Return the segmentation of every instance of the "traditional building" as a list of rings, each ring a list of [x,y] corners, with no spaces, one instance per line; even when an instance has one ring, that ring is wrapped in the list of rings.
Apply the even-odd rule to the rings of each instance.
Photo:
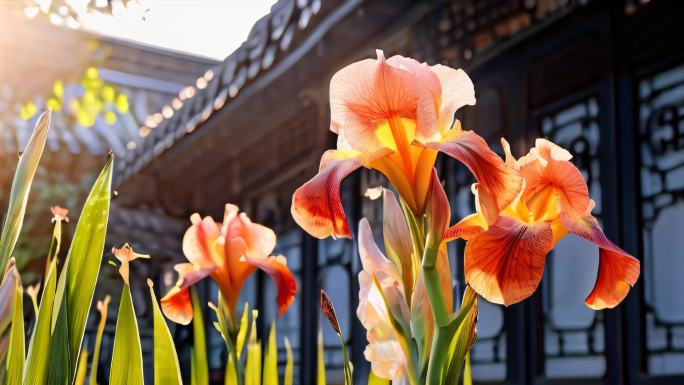
[[[274,227],[279,235],[278,251],[287,256],[300,288],[295,304],[278,323],[279,332],[294,343],[298,384],[314,384],[317,329],[323,329],[330,380],[341,379],[341,356],[335,337],[320,318],[317,289],[326,287],[335,302],[352,355],[357,382],[364,383],[369,368],[363,357],[366,334],[354,316],[357,302],[359,264],[354,241],[315,240],[298,229],[290,217],[290,201],[293,190],[315,173],[321,153],[335,144],[329,131],[328,87],[331,76],[346,64],[374,55],[374,48],[465,69],[476,83],[477,105],[458,112],[465,128],[476,130],[496,147],[500,136],[507,137],[518,156],[540,135],[571,149],[597,203],[596,211],[608,235],[642,261],[642,277],[619,309],[595,312],[584,307],[582,300],[590,290],[597,264],[596,251],[578,239],[563,240],[550,258],[540,290],[529,300],[508,308],[482,303],[477,341],[472,354],[474,379],[481,383],[544,384],[684,384],[684,302],[683,263],[684,189],[684,47],[682,23],[684,4],[678,1],[461,0],[445,1],[279,0],[268,15],[257,22],[243,46],[191,83],[193,95],[159,123],[141,127],[138,145],[118,158],[116,203],[133,217],[156,218],[145,225],[132,220],[111,231],[150,252],[163,263],[146,272],[163,285],[173,283],[169,273],[173,259],[181,258],[179,246],[161,239],[180,239],[190,213],[199,212],[220,218],[224,202],[236,202],[256,220]],[[385,183],[378,175],[365,171],[343,184],[343,197],[353,225],[362,215],[377,223],[380,207],[362,198],[365,188]],[[456,218],[473,211],[469,172],[446,158],[441,164]],[[259,275],[251,284],[247,299],[262,310],[262,327],[275,318],[273,285]],[[212,376],[219,383],[226,356],[218,334],[209,345]],[[455,288],[463,290],[462,258],[456,257]],[[180,327],[175,332],[179,338],[189,338],[188,330]],[[464,245],[454,245],[454,255],[460,255]],[[205,295],[214,291],[207,283]]]

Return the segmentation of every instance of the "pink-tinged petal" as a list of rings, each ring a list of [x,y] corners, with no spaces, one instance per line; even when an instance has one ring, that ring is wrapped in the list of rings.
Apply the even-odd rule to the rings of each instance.
[[[368,221],[363,217],[359,223],[359,232],[358,239],[359,255],[363,266],[363,270],[370,278],[372,285],[373,277],[380,283],[380,288],[395,318],[399,321],[408,325],[410,314],[406,300],[403,283],[399,271],[394,263],[387,259],[382,253],[375,242]]]
[[[182,289],[188,288],[188,287],[193,285],[202,279],[210,275],[217,267],[200,268],[199,266],[194,265],[190,263],[183,263],[174,265],[174,269],[179,273],[179,277],[177,285]]]
[[[393,385],[402,383],[406,378],[407,363],[406,358],[400,344],[395,340],[371,343],[366,348],[364,352],[365,358],[371,363],[371,367],[374,374],[383,379],[392,380]]]
[[[352,64],[338,71],[331,80],[330,89],[331,119],[331,130],[336,133],[344,132],[344,136],[351,148],[363,152],[373,152],[385,147],[376,135],[376,128],[390,117],[417,119],[417,127],[428,127],[435,124],[437,118],[433,102],[432,108],[425,108],[432,97],[425,87],[421,85],[413,73],[390,65],[386,61],[382,52],[377,50],[378,60],[367,59]]]
[[[450,68],[450,67],[438,64],[429,68],[437,75],[441,86],[441,97],[438,128],[444,131],[450,128],[454,120],[455,111],[466,105],[475,105],[476,101],[475,96],[474,86],[470,78],[463,70]],[[425,137],[420,141],[427,142],[436,139]]]
[[[420,138],[439,138],[441,126],[438,125],[441,110],[443,110],[441,103],[444,98],[442,86],[439,76],[425,63],[421,63],[411,58],[407,58],[399,55],[395,55],[387,60],[387,64],[392,66],[410,72],[414,75],[416,80],[407,85],[416,88],[414,93],[418,96],[417,111],[417,118],[421,123],[416,126],[416,136]],[[453,119],[453,111],[450,118],[449,125]]]
[[[361,166],[361,162],[355,157],[351,156],[347,153],[334,150],[329,150],[324,153],[321,162],[319,172],[316,176],[295,191],[293,196],[291,212],[294,219],[303,229],[316,238],[322,239],[331,236],[335,238],[340,237],[352,238],[351,236],[340,196],[340,186],[342,179]]]
[[[516,303],[530,296],[536,289],[543,275],[544,265],[546,256],[551,247],[553,238],[551,229],[549,224],[545,222],[526,224],[510,217],[500,216],[497,222],[486,231],[473,237],[466,245],[464,267],[466,282],[479,294],[489,301],[495,303],[509,305]]]
[[[561,223],[567,230],[595,244],[600,248],[599,257],[599,266],[596,283],[592,291],[586,299],[584,304],[593,309],[598,310],[615,307],[624,299],[637,280],[640,274],[640,262],[635,258],[611,242],[603,232],[596,219],[590,215],[579,218],[561,214]]]
[[[498,212],[510,204],[516,197],[522,187],[522,179],[515,169],[506,165],[500,157],[490,149],[484,139],[471,131],[466,131],[461,134],[456,133],[448,136],[442,141],[425,143],[424,146],[438,150],[458,160],[468,167],[478,181],[478,191],[480,202],[492,202],[496,206],[491,208],[481,204],[483,213],[490,224],[495,222],[498,216]]]
[[[238,218],[242,223],[245,229],[243,234],[246,244],[246,254],[254,256],[269,256],[275,248],[276,242],[276,236],[273,230],[260,224],[253,223],[245,213],[241,213]]]
[[[398,269],[403,280],[407,293],[412,292],[413,280],[413,246],[411,236],[406,219],[400,206],[393,193],[387,189],[383,189],[383,230],[385,249],[389,259],[393,261]]]
[[[220,235],[219,227],[211,217],[206,217],[202,220],[198,213],[191,216],[192,225],[187,230],[184,236],[182,245],[183,253],[190,262],[203,268],[215,266],[220,258],[217,254],[217,245]]]
[[[167,318],[176,323],[187,325],[192,321],[193,315],[193,309],[188,289],[181,289],[175,285],[160,301],[163,312]]]
[[[285,257],[281,256],[271,256],[265,259],[253,259],[247,258],[247,262],[255,266],[268,274],[272,279],[278,290],[277,302],[279,307],[278,315],[282,317],[294,300],[297,289],[297,284],[293,275],[287,266]]]

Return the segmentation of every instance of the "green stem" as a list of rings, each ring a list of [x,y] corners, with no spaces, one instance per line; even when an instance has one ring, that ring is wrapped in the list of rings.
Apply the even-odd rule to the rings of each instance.
[[[239,385],[243,385],[244,381],[243,374],[237,358],[236,344],[232,341],[232,337],[230,336],[226,340],[228,347],[230,357],[233,362],[234,367],[236,372],[236,377]]]

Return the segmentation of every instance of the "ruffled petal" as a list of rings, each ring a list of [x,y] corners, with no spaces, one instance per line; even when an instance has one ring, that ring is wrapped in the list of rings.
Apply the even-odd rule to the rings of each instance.
[[[495,303],[509,305],[516,303],[530,296],[536,289],[542,277],[546,255],[551,248],[553,237],[549,223],[541,222],[530,225],[505,216],[500,216],[497,222],[486,231],[473,237],[466,245],[464,266],[466,282],[479,294],[489,301]]]
[[[418,127],[426,127],[436,124],[436,110],[433,102],[431,108],[423,108],[431,103],[420,103],[419,99],[423,101],[432,99],[426,87],[423,86],[413,73],[388,64],[382,51],[377,51],[377,60],[368,59],[351,64],[337,72],[331,80],[330,89],[331,119],[331,130],[336,133],[344,132],[345,139],[353,149],[363,152],[373,152],[386,146],[376,136],[376,129],[379,124],[391,117],[417,119]]]
[[[187,325],[192,321],[193,315],[193,310],[188,288],[182,289],[176,286],[174,286],[160,301],[163,312],[167,318],[176,323]]]
[[[367,282],[361,282],[361,274],[359,274],[360,284],[364,284],[371,285],[365,291],[367,294],[372,291],[372,287],[375,286],[373,278],[377,279],[382,291],[382,295],[386,299],[394,317],[403,324],[408,325],[410,314],[407,303],[401,278],[398,270],[395,265],[384,256],[374,241],[370,227],[367,220],[364,217],[359,224],[359,235],[358,240],[359,254],[363,267],[363,271],[367,276]],[[375,310],[380,314],[388,314],[381,308],[385,306],[381,297],[380,302],[374,305],[379,308]],[[390,324],[389,315],[382,315],[387,318],[383,320]],[[368,298],[362,299],[362,294],[360,291],[360,300],[368,301]],[[359,309],[362,307],[360,302]]]
[[[595,244],[600,248],[599,257],[599,266],[596,283],[592,291],[586,299],[585,304],[589,307],[596,310],[615,307],[624,299],[637,280],[640,274],[640,262],[635,258],[611,242],[603,232],[595,218],[591,215],[587,215],[581,218],[574,218],[562,213],[560,222],[567,230]]]
[[[454,119],[454,115],[457,110],[466,105],[475,105],[476,101],[475,96],[474,86],[468,75],[462,69],[455,69],[439,64],[430,67],[431,71],[436,74],[440,82],[442,91],[440,105],[438,128],[443,131],[450,129]],[[421,141],[426,142],[434,140],[436,138],[425,138]]]
[[[319,173],[294,192],[291,211],[293,217],[298,224],[311,235],[320,239],[330,236],[351,238],[351,236],[340,196],[340,186],[342,179],[361,166],[359,159],[350,153],[336,150],[328,150],[323,155],[320,166]]]
[[[248,257],[246,261],[260,269],[269,275],[278,289],[277,301],[279,309],[278,315],[281,316],[285,313],[294,300],[297,289],[297,284],[293,275],[287,266],[285,257],[281,256],[271,256],[265,259],[253,259]]]
[[[197,214],[192,214],[191,219],[192,224],[187,230],[183,238],[182,248],[185,256],[190,262],[199,266],[202,268],[215,266],[220,258],[217,254],[217,242],[220,236],[219,228],[212,218],[207,216],[203,219]]]
[[[511,203],[516,197],[522,187],[522,179],[516,169],[505,164],[503,160],[495,153],[491,151],[484,139],[471,131],[466,131],[461,134],[451,134],[439,142],[429,142],[422,145],[438,150],[458,160],[468,167],[478,181],[478,190],[480,202],[495,202],[495,208],[482,204],[483,213],[489,224],[496,222],[499,212]]]
[[[562,212],[575,216],[584,214],[589,206],[590,202],[588,187],[579,169],[569,161],[571,155],[564,149],[546,140],[538,139],[534,148],[531,149],[529,154],[519,160],[520,171],[525,180],[525,188],[522,198],[536,220],[554,219]]]
[[[397,341],[391,340],[389,341],[371,343],[367,346],[364,352],[365,357],[371,364],[372,370],[378,377],[391,380],[394,384],[405,379],[407,366],[406,359],[400,345]]]

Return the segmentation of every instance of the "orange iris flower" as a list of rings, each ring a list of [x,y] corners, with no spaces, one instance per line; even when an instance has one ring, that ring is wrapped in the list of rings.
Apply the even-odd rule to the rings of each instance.
[[[454,122],[454,113],[462,106],[475,104],[473,84],[465,72],[440,65],[430,66],[402,56],[394,56],[386,60],[381,50],[377,52],[377,60],[367,59],[352,64],[342,69],[333,76],[330,87],[331,119],[330,129],[338,135],[337,149],[327,151],[323,154],[318,174],[293,194],[292,214],[297,223],[310,234],[318,238],[351,236],[340,198],[340,184],[342,179],[361,166],[375,169],[383,173],[396,188],[405,202],[416,215],[423,215],[425,208],[426,198],[437,153],[443,152],[461,161],[473,172],[478,181],[480,194],[497,203],[498,207],[504,207],[511,203],[520,190],[521,180],[519,174],[509,167],[490,149],[482,138],[471,131],[463,131],[458,122]]]
[[[279,307],[279,315],[283,315],[294,299],[296,291],[296,281],[286,264],[285,256],[271,256],[276,243],[276,235],[271,229],[259,224],[253,223],[245,213],[240,213],[237,206],[226,203],[223,223],[217,223],[210,217],[201,218],[198,213],[191,216],[192,225],[187,230],[183,239],[183,251],[189,262],[175,265],[175,269],[179,274],[178,282],[161,301],[163,311],[168,318],[177,323],[188,324],[193,316],[188,287],[208,276],[216,282],[224,300],[228,317],[234,320],[235,308],[243,285],[248,277],[259,268],[272,278],[278,290],[277,302]]]
[[[613,308],[623,300],[638,278],[640,270],[639,261],[615,245],[606,237],[596,219],[591,214],[594,204],[580,170],[570,162],[572,155],[561,147],[545,139],[538,139],[528,155],[516,160],[511,155],[508,143],[502,140],[506,155],[506,163],[518,170],[524,179],[524,187],[513,203],[499,211],[495,203],[483,197],[476,186],[473,190],[477,198],[478,212],[467,217],[444,233],[446,238],[462,237],[467,240],[464,265],[466,282],[481,295],[491,302],[509,305],[527,298],[535,291],[541,280],[547,254],[561,238],[570,232],[599,246],[599,268],[595,286],[584,303],[593,309]],[[500,213],[488,219],[483,212]]]

